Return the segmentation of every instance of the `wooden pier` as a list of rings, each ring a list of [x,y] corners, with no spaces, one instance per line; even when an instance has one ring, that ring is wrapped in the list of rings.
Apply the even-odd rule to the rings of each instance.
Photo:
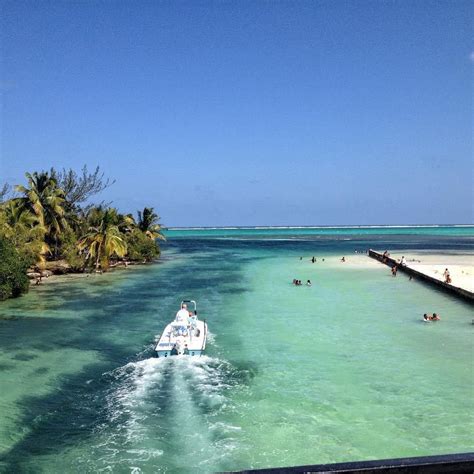
[[[446,283],[431,276],[412,268],[408,265],[402,265],[397,261],[389,256],[385,256],[379,252],[369,249],[368,254],[371,257],[390,267],[397,266],[398,270],[429,284],[437,287],[437,288],[455,295],[464,299],[474,304],[474,293],[463,288],[454,286],[454,285]]]

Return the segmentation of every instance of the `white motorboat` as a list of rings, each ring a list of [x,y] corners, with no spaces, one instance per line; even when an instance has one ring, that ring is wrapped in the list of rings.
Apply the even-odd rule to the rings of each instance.
[[[200,356],[204,351],[206,346],[207,332],[207,323],[198,319],[197,315],[196,302],[193,300],[182,300],[180,308],[174,320],[166,326],[156,345],[155,350],[158,357],[168,357],[178,355]],[[193,306],[191,311],[188,310],[188,304]]]

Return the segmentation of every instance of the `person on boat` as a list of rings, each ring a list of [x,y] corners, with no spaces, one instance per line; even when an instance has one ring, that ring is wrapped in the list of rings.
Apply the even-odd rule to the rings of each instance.
[[[191,313],[190,311],[188,319],[188,329],[191,334],[195,330],[197,325],[196,320],[197,322],[197,316]]]
[[[400,263],[401,266],[406,266],[406,260],[404,256],[402,256]]]
[[[189,349],[187,344],[186,343],[183,351],[183,355],[189,355]]]
[[[189,312],[185,303],[183,303],[180,310],[177,312],[176,317],[176,321],[179,322],[183,322],[187,324],[188,322]]]
[[[178,355],[178,351],[176,345],[177,344],[174,344],[170,352],[170,355]]]

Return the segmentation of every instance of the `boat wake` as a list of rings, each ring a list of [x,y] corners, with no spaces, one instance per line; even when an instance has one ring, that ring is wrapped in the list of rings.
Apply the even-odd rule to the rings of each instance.
[[[106,421],[98,430],[100,442],[97,446],[104,469],[111,469],[118,464],[139,472],[143,469],[163,470],[165,466],[186,470],[195,465],[195,472],[208,472],[211,466],[216,466],[236,447],[240,428],[223,421],[227,413],[233,409],[229,391],[238,389],[243,380],[240,371],[227,362],[216,358],[203,356],[195,357],[151,358],[135,362],[131,362],[103,375],[111,382],[106,397]]]

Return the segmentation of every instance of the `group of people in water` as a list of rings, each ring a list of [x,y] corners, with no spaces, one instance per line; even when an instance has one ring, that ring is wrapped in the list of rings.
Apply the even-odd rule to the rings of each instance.
[[[426,322],[431,321],[437,321],[441,319],[439,315],[436,313],[430,314],[426,314],[426,312],[423,316],[423,320]]]
[[[292,284],[296,286],[301,286],[303,285],[302,281],[297,279],[293,279],[293,280]],[[312,284],[310,280],[308,279],[306,283],[306,286],[312,286]]]
[[[313,257],[309,260],[314,264],[315,263],[317,263],[317,258],[314,256],[312,256]],[[320,260],[323,262],[326,260],[323,258]],[[304,260],[303,259],[303,257],[300,257],[300,261]]]
[[[295,286],[301,286],[303,285],[302,280],[298,279],[293,279],[292,284]],[[314,256],[312,256],[313,257],[309,260],[314,264],[315,263],[317,263],[317,258]],[[312,284],[311,280],[308,279],[305,284],[307,286],[312,286]],[[342,257],[340,261],[344,263],[346,261],[345,257]],[[325,262],[325,258],[321,258],[321,262]],[[302,261],[304,257],[300,257],[300,261]]]

